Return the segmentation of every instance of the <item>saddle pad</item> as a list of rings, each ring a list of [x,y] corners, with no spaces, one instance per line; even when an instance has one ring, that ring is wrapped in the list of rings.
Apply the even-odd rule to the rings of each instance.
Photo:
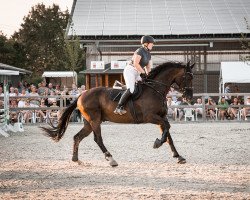
[[[125,90],[119,89],[110,89],[109,95],[111,100],[114,101],[119,101],[121,97]],[[135,90],[133,94],[132,95],[132,100],[134,101],[140,97],[142,93],[142,85],[141,83],[137,83],[135,86]]]

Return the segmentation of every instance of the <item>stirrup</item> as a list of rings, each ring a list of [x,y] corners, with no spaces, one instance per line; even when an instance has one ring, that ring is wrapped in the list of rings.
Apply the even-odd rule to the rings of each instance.
[[[116,108],[114,112],[116,114],[122,115],[127,113],[127,111],[122,107],[118,108]]]

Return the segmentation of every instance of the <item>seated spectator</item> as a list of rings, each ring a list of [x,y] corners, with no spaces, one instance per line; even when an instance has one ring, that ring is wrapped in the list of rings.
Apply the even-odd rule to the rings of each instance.
[[[59,109],[54,109],[56,110],[50,110],[49,113],[49,117],[52,118],[56,118],[58,120],[59,113]],[[53,101],[51,106],[50,107],[60,108],[59,107],[58,105],[57,107],[57,102],[55,101]]]
[[[29,121],[32,117],[32,111],[30,110],[25,110],[21,111],[23,115],[24,121],[26,123],[30,122]],[[28,98],[25,102],[24,108],[27,108],[32,107],[30,103],[30,101]]]
[[[235,107],[229,107],[228,109],[228,113],[230,117],[231,120],[235,119],[237,116],[238,110],[239,112],[239,107],[236,105],[240,105],[240,104],[237,97],[234,97],[233,101],[230,105]]]
[[[52,96],[48,98],[48,102],[49,106],[53,105],[54,100],[56,103],[57,100],[55,96],[55,92],[52,90],[51,89],[49,96]]]
[[[3,97],[4,95],[3,91],[3,87],[0,86],[0,96]]]
[[[58,84],[57,84],[55,89],[55,93],[58,95],[62,94],[61,93],[60,85]]]
[[[174,89],[175,88],[171,86],[169,91],[167,95],[169,95],[173,98],[171,99],[176,103],[178,98],[179,92]]]
[[[200,115],[202,116],[203,114],[202,103],[202,99],[200,98],[198,98],[196,103],[193,105],[198,106],[200,107],[196,108],[195,107],[195,111],[198,117],[199,114]]]
[[[52,83],[49,83],[48,86],[49,92],[50,94],[52,90],[54,92],[55,91]]]
[[[212,120],[216,119],[216,108],[211,106],[216,106],[216,104],[212,98],[210,97],[208,97],[208,103],[207,101],[206,106],[210,106],[212,107],[207,107],[206,110],[206,114],[211,118],[209,119],[214,119]]]
[[[17,95],[15,92],[15,88],[14,87],[10,87],[9,92],[10,90],[9,95],[10,97],[14,96],[18,96]]]
[[[227,112],[229,105],[224,96],[223,96],[218,103],[219,115],[220,120],[223,120],[228,117],[228,112]]]
[[[10,120],[12,123],[16,123],[18,120],[17,121],[18,115],[18,111],[10,110],[9,114],[10,116]],[[10,108],[17,108],[18,107],[17,104],[17,100],[16,99],[12,99],[10,102]]]
[[[178,116],[179,114],[178,120],[181,121],[181,120],[185,114],[184,108],[178,108],[177,110]],[[182,98],[182,101],[178,104],[181,105],[190,105],[187,100],[186,98]]]
[[[177,118],[176,117],[176,108],[172,108],[169,106],[174,106],[175,104],[175,103],[172,99],[172,97],[167,97],[167,109],[168,107],[167,112],[167,116],[172,116],[173,119]]]
[[[31,92],[29,94],[30,99],[30,103],[38,106],[40,105],[40,98],[35,98],[40,96],[39,95],[37,92],[37,90],[36,86],[32,85],[31,88]]]
[[[244,120],[247,120],[247,115],[249,115],[250,113],[250,107],[244,107],[242,110],[242,116]],[[250,106],[250,96],[248,96],[246,101],[245,104],[246,105]]]
[[[42,80],[41,85],[38,89],[37,92],[40,96],[42,96],[46,95],[46,93],[48,90],[47,86],[46,88],[46,83],[47,82],[43,81]]]

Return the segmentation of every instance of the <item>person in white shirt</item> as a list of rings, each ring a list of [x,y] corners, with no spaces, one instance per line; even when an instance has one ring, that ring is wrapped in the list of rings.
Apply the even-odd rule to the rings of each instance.
[[[196,103],[193,105],[197,106],[201,106],[197,108],[195,108],[196,115],[197,114],[198,114],[202,116],[203,112],[202,105],[202,99],[200,98],[198,98]]]
[[[174,87],[170,87],[170,89],[167,95],[170,95],[171,96],[173,101],[176,102],[177,102],[178,97],[179,93],[179,92],[174,89]]]
[[[168,106],[167,114],[168,116],[172,116],[172,117],[175,121],[177,109],[176,108],[172,108],[170,107],[176,105],[176,104],[172,99],[172,97],[167,97],[167,108]]]
[[[250,107],[244,107],[242,110],[242,115],[244,120],[248,120],[247,117],[248,114],[250,114]],[[245,104],[246,105],[250,106],[250,96],[248,96],[246,101]]]

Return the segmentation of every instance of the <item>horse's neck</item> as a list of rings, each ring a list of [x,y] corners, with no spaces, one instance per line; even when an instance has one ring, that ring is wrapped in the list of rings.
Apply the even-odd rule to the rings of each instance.
[[[179,68],[171,68],[167,69],[168,70],[162,72],[155,77],[154,80],[162,83],[165,85],[165,90],[169,90],[171,85],[172,85],[176,77],[181,73],[181,69]]]

